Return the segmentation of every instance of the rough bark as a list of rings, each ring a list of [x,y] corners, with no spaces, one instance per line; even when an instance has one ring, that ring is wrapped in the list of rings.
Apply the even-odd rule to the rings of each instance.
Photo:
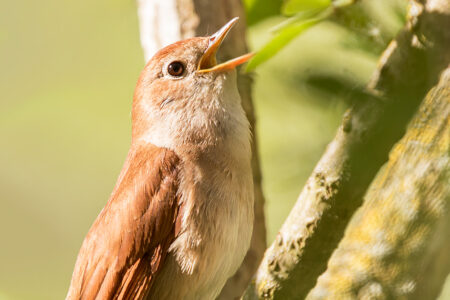
[[[245,292],[244,299],[303,299],[315,285],[318,276],[326,270],[326,264],[341,238],[348,223],[355,210],[359,207],[366,190],[380,168],[387,159],[389,151],[404,133],[406,125],[427,92],[436,82],[440,72],[447,66],[450,60],[450,31],[442,29],[450,27],[450,9],[447,0],[427,0],[429,1],[412,2],[408,24],[390,44],[380,59],[378,67],[367,89],[367,96],[360,99],[354,99],[354,104],[346,113],[335,137],[328,147],[306,184],[289,216],[283,225],[274,243],[269,247],[257,272],[256,278]]]
[[[367,194],[363,205],[352,219],[338,248],[333,254],[328,264],[327,271],[319,277],[317,284],[306,299],[435,299],[439,294],[442,284],[450,270],[450,262],[448,245],[450,240],[450,162],[450,68],[448,68],[435,88],[428,94],[411,123],[405,135],[390,153],[390,157],[386,166],[380,171]]]
[[[141,32],[141,41],[147,60],[159,49],[175,41],[194,36],[205,36],[212,33],[234,17],[239,16],[241,19],[227,37],[218,54],[218,60],[229,59],[248,52],[245,33],[246,27],[245,16],[242,4],[239,0],[217,0],[213,1],[203,0],[138,0],[138,10]],[[261,182],[261,173],[259,163],[255,130],[255,118],[251,93],[252,80],[248,74],[238,73],[238,84],[244,107],[251,125],[253,140],[252,148],[253,152],[252,163],[255,189],[255,221],[251,246],[240,269],[227,283],[222,292],[219,299],[234,299],[239,297],[245,289],[258,266],[266,248],[266,233],[263,207],[264,203]]]

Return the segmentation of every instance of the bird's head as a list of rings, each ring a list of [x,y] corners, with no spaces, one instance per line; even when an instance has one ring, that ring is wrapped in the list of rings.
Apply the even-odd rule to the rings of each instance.
[[[177,42],[166,47],[157,52],[148,62],[141,75],[136,88],[133,105],[133,141],[145,141],[161,147],[175,149],[180,146],[193,145],[200,147],[207,147],[216,144],[230,135],[239,134],[240,127],[244,127],[248,132],[248,125],[242,110],[236,83],[236,77],[234,69],[239,65],[249,60],[252,54],[247,54],[222,63],[217,63],[216,54],[222,42],[233,25],[238,21],[236,17],[211,36],[193,38]]]

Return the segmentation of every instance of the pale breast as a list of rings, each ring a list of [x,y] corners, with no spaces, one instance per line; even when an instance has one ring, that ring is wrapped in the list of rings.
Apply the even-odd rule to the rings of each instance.
[[[227,163],[222,167],[199,164],[187,167],[181,185],[185,205],[181,233],[174,242],[170,249],[165,265],[158,276],[152,288],[150,299],[215,299],[220,292],[227,279],[233,275],[240,265],[249,247],[252,232],[253,220],[253,186],[251,169],[248,158],[241,163]]]

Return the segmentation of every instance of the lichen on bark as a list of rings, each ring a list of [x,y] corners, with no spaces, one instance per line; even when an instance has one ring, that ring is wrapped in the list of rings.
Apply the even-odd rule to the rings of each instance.
[[[450,43],[450,33],[441,29],[450,27],[450,10],[447,0],[428,0],[415,3],[421,9],[416,9],[410,16],[406,26],[390,44],[381,57],[372,78],[367,87],[367,94],[359,99],[355,99],[354,104],[346,113],[335,137],[331,142],[308,180],[291,212],[279,232],[282,243],[275,241],[266,252],[255,279],[244,294],[244,299],[303,299],[315,285],[319,275],[325,272],[329,258],[337,246],[353,213],[361,205],[363,197],[376,174],[387,159],[390,149],[403,136],[407,124],[428,91],[437,82],[440,73],[450,62],[448,47]]]
[[[434,274],[423,273],[438,257],[442,270],[441,278],[433,278],[441,284],[450,270],[450,260],[447,255],[437,255],[448,250],[447,246],[450,239],[450,156],[450,67],[443,75],[438,85],[430,91],[411,123],[406,134],[390,153],[389,161],[377,176],[368,192],[363,206],[353,217],[339,246],[329,261],[327,271],[319,277],[318,283],[306,299],[435,299],[440,291],[440,286],[434,289],[425,288],[430,284],[426,277]]]

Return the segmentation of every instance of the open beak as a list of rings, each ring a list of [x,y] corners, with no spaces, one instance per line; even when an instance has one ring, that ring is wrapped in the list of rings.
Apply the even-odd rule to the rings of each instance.
[[[227,34],[236,22],[240,18],[236,17],[231,20],[214,34],[210,36],[209,40],[209,44],[206,50],[202,56],[199,63],[197,71],[199,73],[204,73],[216,71],[225,71],[233,69],[238,66],[248,61],[254,54],[250,53],[240,56],[230,60],[223,63],[217,64],[216,54]]]

